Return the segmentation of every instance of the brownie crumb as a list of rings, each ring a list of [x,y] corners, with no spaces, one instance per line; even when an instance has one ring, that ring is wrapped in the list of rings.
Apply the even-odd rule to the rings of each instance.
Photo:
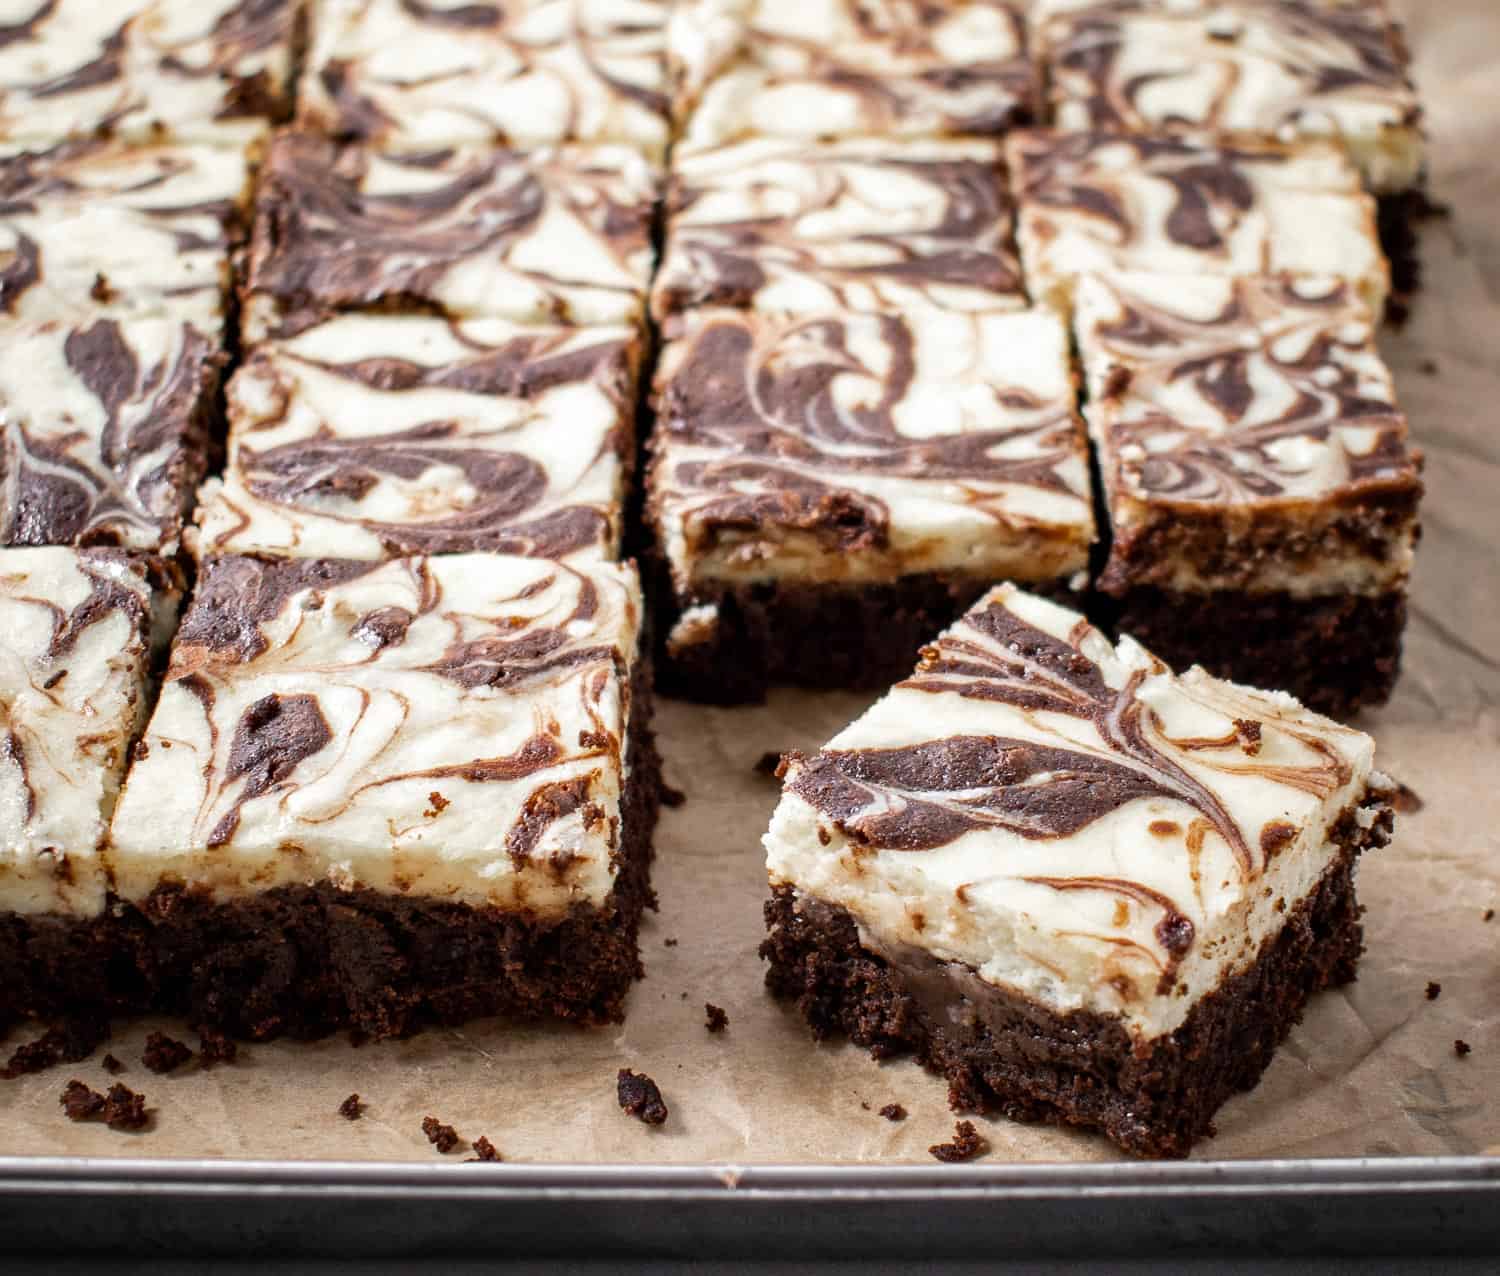
[[[63,1090],[60,1101],[69,1120],[77,1122],[89,1121],[94,1119],[102,1113],[106,1105],[106,1096],[93,1090],[81,1081],[75,1079],[69,1081]]]
[[[1453,1048],[1455,1055],[1461,1058],[1469,1055],[1472,1051],[1472,1045],[1461,1039],[1455,1039]]]
[[[422,1131],[430,1143],[442,1154],[446,1154],[458,1147],[462,1140],[453,1126],[441,1123],[434,1116],[427,1116],[422,1119]]]
[[[238,1044],[224,1033],[212,1028],[200,1029],[199,1058],[203,1066],[209,1067],[222,1063],[227,1064],[235,1061],[238,1054]]]
[[[36,1040],[23,1044],[15,1050],[0,1073],[0,1078],[9,1079],[43,1071],[63,1063],[76,1063],[87,1059],[109,1035],[106,1023],[92,1020],[74,1020],[48,1029]]]
[[[890,1103],[879,1109],[879,1115],[891,1122],[899,1122],[905,1120],[908,1114],[906,1109],[898,1103]]]
[[[1394,810],[1401,814],[1413,814],[1422,810],[1425,805],[1424,801],[1416,792],[1406,784],[1398,782],[1396,786],[1396,790],[1391,803]]]
[[[1442,986],[1439,982],[1433,981],[1429,981],[1426,986],[1425,993],[1427,1001],[1435,1001],[1440,995],[1442,990]]]
[[[1496,914],[1496,910],[1493,908],[1487,908],[1482,916],[1482,921],[1487,923],[1493,920]]]
[[[661,785],[660,797],[661,803],[664,807],[673,809],[681,807],[686,803],[687,798],[685,793],[663,781]]]
[[[481,1135],[474,1142],[472,1146],[476,1156],[469,1158],[469,1162],[499,1162],[503,1160],[502,1156],[486,1136]]]
[[[145,1097],[120,1083],[115,1083],[107,1092],[103,1115],[106,1126],[114,1130],[141,1130],[147,1125],[149,1118]]]
[[[712,1003],[705,1003],[706,1023],[707,1030],[712,1033],[719,1033],[724,1031],[729,1023],[729,1016],[723,1008]]]
[[[765,751],[754,765],[755,772],[769,778],[779,778],[781,773],[782,755],[776,751]]]
[[[1424,375],[1431,376],[1436,376],[1439,372],[1439,365],[1436,359],[1428,357],[1421,360],[1419,366],[1420,370]]]
[[[674,948],[678,946],[679,940],[675,937],[668,937],[664,939],[664,946],[668,948]]]
[[[1237,740],[1242,751],[1249,756],[1259,755],[1262,743],[1262,724],[1256,719],[1234,719],[1234,725]]]
[[[117,1075],[126,1070],[125,1064],[111,1053],[106,1053],[103,1058],[102,1065],[104,1070],[112,1075]]]
[[[154,1030],[148,1035],[142,1061],[149,1071],[159,1074],[167,1074],[191,1060],[195,1053],[185,1044]]]
[[[986,1153],[990,1149],[987,1140],[979,1134],[971,1121],[964,1120],[956,1122],[954,1137],[949,1143],[934,1145],[928,1148],[931,1155],[942,1163],[957,1163],[970,1161]]]
[[[344,1099],[337,1109],[340,1116],[349,1121],[354,1121],[361,1118],[367,1106],[361,1099],[358,1093],[352,1093]]]
[[[102,272],[96,274],[95,280],[90,290],[90,295],[92,299],[102,304],[108,304],[116,298],[117,294],[107,277]]]
[[[620,1107],[627,1113],[650,1125],[660,1125],[666,1121],[669,1111],[655,1082],[645,1074],[638,1074],[629,1069],[620,1069],[617,1075],[617,1096]]]

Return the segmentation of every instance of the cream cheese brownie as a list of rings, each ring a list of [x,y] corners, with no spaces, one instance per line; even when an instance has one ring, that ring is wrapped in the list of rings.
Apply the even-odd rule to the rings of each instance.
[[[1228,279],[1127,275],[1083,278],[1078,284],[1076,338],[1089,384],[1086,414],[1097,449],[1113,538],[1109,560],[1096,586],[1119,601],[1122,625],[1176,667],[1195,662],[1236,680],[1285,689],[1324,711],[1342,714],[1386,700],[1397,674],[1422,485],[1390,374],[1376,349],[1373,317],[1344,282],[1329,278]]]
[[[1259,692],[1192,671],[1179,677],[1129,637],[1114,646],[1076,613],[1002,585],[924,652],[913,674],[817,753],[783,759],[784,792],[765,840],[773,897],[767,908],[769,987],[797,1003],[817,1036],[843,1032],[879,1056],[908,1049],[949,1081],[952,1106],[1095,1129],[1138,1156],[1180,1156],[1211,1131],[1215,1111],[1236,1092],[1252,1088],[1315,992],[1353,978],[1362,943],[1354,874],[1359,853],[1384,844],[1391,826],[1390,783],[1374,771],[1371,738],[1317,716],[1284,694]]]
[[[757,136],[813,141],[865,135],[916,137],[994,135],[1035,118],[1040,95],[1037,73],[1028,56],[1021,7],[1012,0],[973,0],[927,7],[909,0],[689,0],[674,13],[669,38],[677,112],[682,119],[679,151],[685,152]]]
[[[769,312],[804,313],[835,309],[906,311],[918,306],[967,311],[1026,306],[1012,239],[1013,219],[998,142],[990,140],[934,140],[854,139],[817,146],[767,137],[677,157],[669,190],[665,255],[653,289],[653,310],[659,321],[678,310],[704,306],[740,306]]]
[[[0,141],[38,143],[105,135],[132,142],[170,139],[236,146],[256,138],[287,111],[297,0],[37,0],[9,5],[0,52]]]
[[[647,514],[662,571],[663,686],[709,700],[755,699],[773,681],[818,686],[872,686],[908,665],[913,651],[995,580],[1008,577],[1062,589],[1086,570],[1093,527],[1085,441],[1077,412],[1065,330],[1050,312],[831,313],[794,317],[705,309],[670,321],[654,390],[657,420],[647,484]]]
[[[104,907],[107,885],[101,850],[131,749],[146,721],[153,656],[164,651],[181,595],[176,578],[162,563],[110,549],[0,548],[0,832],[0,955],[12,956],[5,938],[17,917],[59,913],[96,913]],[[6,991],[18,974],[10,960],[0,960],[0,1012],[8,1010]]]
[[[504,150],[461,148],[421,154],[385,154],[300,133],[282,133],[274,140],[259,183],[248,283],[252,336],[258,337],[298,311],[334,311],[405,307],[465,317],[490,316],[537,322],[617,323],[641,321],[654,255],[650,238],[659,184],[655,167],[627,147],[562,148],[521,154]]]
[[[1059,128],[1281,139],[1328,138],[1342,143],[1375,193],[1401,192],[1420,184],[1424,166],[1422,113],[1410,75],[1408,53],[1384,0],[1175,0],[1167,4],[1131,0],[1050,6],[1043,0],[1037,11],[1039,56],[1044,63],[1053,117]]]
[[[1390,279],[1377,232],[1375,207],[1346,156],[1330,143],[1224,145],[1141,135],[1034,131],[1014,135],[1006,146],[1017,206],[1017,236],[1025,278],[1033,299],[1068,311],[1076,276],[1089,271],[1136,270],[1185,276],[1246,276],[1291,273],[1331,274],[1349,280],[1377,315],[1384,307]]]
[[[499,143],[523,149],[569,142],[621,142],[659,159],[669,140],[666,50],[667,0],[521,0],[503,5],[453,0],[417,4],[402,0],[321,0],[314,12],[310,46],[298,97],[298,122],[313,130],[394,148],[422,151],[465,143]]]
[[[222,332],[231,277],[231,256],[241,242],[250,192],[244,155],[232,149],[171,145],[131,146],[91,138],[32,151],[4,150],[0,169],[0,311],[13,318],[75,317],[83,311],[112,316],[166,316],[189,322],[215,341]]]
[[[564,559],[618,557],[624,499],[634,448],[634,414],[641,339],[636,327],[530,327],[499,320],[449,321],[428,316],[352,315],[333,317],[287,339],[265,342],[250,353],[228,384],[229,456],[224,476],[203,486],[194,548],[203,555],[235,553],[357,559],[478,549]]]
[[[82,313],[72,320],[0,320],[0,510],[0,545],[112,545],[171,554],[176,551],[186,513],[206,464],[223,355],[196,327],[169,319],[119,319]]]
[[[633,569],[601,564],[583,573],[544,561],[481,554],[375,563],[213,560],[206,565],[177,637],[158,702],[115,809],[105,860],[111,895],[104,911],[56,912],[10,932],[20,950],[19,1010],[36,1012],[55,1002],[119,1013],[163,1011],[240,1036],[311,1035],[343,1026],[379,1036],[485,1014],[552,1015],[594,1024],[618,1019],[639,966],[635,932],[649,895],[649,859],[660,777],[649,729],[649,681],[639,660],[640,596]],[[49,959],[65,943],[106,957],[83,971]]]

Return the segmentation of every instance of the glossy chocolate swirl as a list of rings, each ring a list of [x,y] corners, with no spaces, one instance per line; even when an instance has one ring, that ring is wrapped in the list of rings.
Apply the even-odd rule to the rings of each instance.
[[[692,307],[720,305],[799,313],[845,308],[906,310],[917,304],[972,310],[1024,306],[998,144],[983,142],[845,142],[810,148],[798,142],[763,139],[681,157],[675,166],[669,202],[667,245],[652,304],[658,318]]]
[[[195,487],[205,467],[209,420],[222,357],[197,329],[166,320],[123,320],[97,318],[73,327],[60,322],[14,324],[7,333],[5,365],[0,366],[0,402],[5,416],[0,431],[0,543],[11,545],[117,545],[146,550],[174,550]]]
[[[638,318],[652,262],[650,228],[656,194],[655,171],[623,147],[517,153],[498,149],[387,156],[295,132],[277,137],[262,173],[249,277],[250,292],[274,301],[281,312],[346,310],[400,306],[467,316],[492,314],[519,320],[597,323]]]

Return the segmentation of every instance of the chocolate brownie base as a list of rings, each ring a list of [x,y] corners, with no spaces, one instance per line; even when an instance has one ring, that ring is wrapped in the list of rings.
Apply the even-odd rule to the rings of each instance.
[[[1420,291],[1422,277],[1419,224],[1439,211],[1421,186],[1408,190],[1377,197],[1377,226],[1381,246],[1390,266],[1391,292],[1387,307],[1387,317],[1394,323],[1401,323],[1406,318],[1415,295]]]
[[[664,569],[656,574],[654,627],[659,688],[666,695],[702,703],[732,705],[762,702],[771,686],[784,685],[823,690],[882,690],[907,676],[921,650],[995,583],[933,573],[910,575],[892,583],[842,585],[771,582],[700,591],[684,602],[676,602]],[[711,605],[718,608],[717,624],[703,642],[675,642],[672,628],[685,609]],[[1071,596],[1066,581],[1025,585],[1032,592],[1062,600]]]
[[[285,887],[226,904],[178,886],[163,885],[138,906],[114,900],[101,917],[85,921],[56,917],[0,916],[0,1023],[13,1015],[52,1019],[155,1013],[178,1015],[195,1025],[258,1041],[280,1035],[311,1039],[344,1028],[376,1038],[405,1035],[429,1023],[454,1024],[482,1016],[553,1017],[594,1025],[621,1021],[629,986],[643,974],[636,941],[641,913],[655,901],[649,884],[653,834],[661,796],[660,761],[650,728],[651,682],[644,663],[634,675],[628,768],[615,890],[601,908],[580,908],[560,922],[508,911],[399,897],[368,890],[342,891],[329,884]]]
[[[1178,1031],[1141,1048],[1116,1019],[1083,1010],[1062,1015],[981,981],[972,968],[911,949],[881,955],[862,946],[854,919],[847,911],[799,895],[787,885],[775,889],[765,911],[769,934],[760,951],[770,964],[766,983],[775,996],[794,1000],[818,1039],[842,1034],[880,1058],[909,1052],[949,1081],[949,1105],[958,1111],[996,1112],[1011,1119],[1097,1129],[1130,1154],[1154,1158],[1184,1157],[1196,1140],[1213,1134],[1213,1114],[1236,1092],[1252,1089],[1315,992],[1353,980],[1362,946],[1361,910],[1355,898],[1354,869],[1359,852],[1386,843],[1391,822],[1388,810],[1367,830],[1347,815],[1334,833],[1342,852],[1309,896],[1289,910],[1284,928],[1263,946],[1255,961],[1198,1003]]]
[[[1178,672],[1198,663],[1212,674],[1254,687],[1288,691],[1310,708],[1340,719],[1387,702],[1398,676],[1408,604],[1403,590],[1372,596],[1343,595],[1299,598],[1283,592],[1256,594],[1217,591],[1203,594],[1140,586],[1105,604],[1110,623],[1120,633],[1131,635]]]

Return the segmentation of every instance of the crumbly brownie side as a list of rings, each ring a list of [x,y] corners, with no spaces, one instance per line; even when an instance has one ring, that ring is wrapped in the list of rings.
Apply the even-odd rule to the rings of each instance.
[[[1346,594],[1300,598],[1285,592],[1259,594],[1219,591],[1200,593],[1140,586],[1105,604],[1114,629],[1131,635],[1177,671],[1198,663],[1211,673],[1242,684],[1288,691],[1310,708],[1336,718],[1347,718],[1362,708],[1375,708],[1388,700],[1399,674],[1408,600],[1403,589],[1370,596]]]
[[[1422,269],[1420,254],[1420,223],[1438,212],[1423,186],[1407,190],[1379,195],[1376,202],[1377,226],[1381,246],[1390,264],[1391,296],[1387,309],[1387,316],[1397,323],[1403,320],[1412,300],[1421,289]]]
[[[1342,852],[1309,895],[1289,910],[1284,927],[1264,944],[1255,961],[1201,1001],[1177,1031],[1141,1051],[1117,1020],[1084,1010],[1063,1015],[982,982],[972,969],[910,949],[883,957],[862,946],[855,921],[847,911],[799,896],[788,885],[775,888],[765,910],[769,934],[760,951],[770,964],[766,984],[777,997],[794,1000],[818,1039],[842,1034],[880,1058],[909,1052],[948,1080],[950,1105],[957,1111],[990,1111],[1015,1120],[1099,1129],[1126,1152],[1152,1158],[1184,1157],[1196,1139],[1213,1134],[1213,1114],[1235,1093],[1253,1088],[1314,993],[1354,979],[1363,936],[1353,880],[1357,855],[1388,840],[1391,814],[1385,810],[1367,830],[1348,814],[1333,832]]]
[[[628,989],[642,973],[636,941],[641,913],[655,902],[650,883],[654,830],[661,797],[661,766],[650,725],[652,692],[649,662],[642,660],[633,673],[628,758],[615,888],[604,907],[581,909],[560,923],[496,909],[406,899],[367,890],[341,891],[328,884],[280,888],[225,905],[177,887],[162,886],[137,907],[120,903],[91,921],[12,915],[0,917],[0,966],[9,976],[0,990],[0,1023],[12,1014],[50,1018],[94,1014],[168,1013],[243,1038],[312,1038],[345,1028],[377,1038],[407,1034],[429,1022],[452,1023],[495,1014],[521,1018],[551,1016],[591,1025],[621,1021]]]

